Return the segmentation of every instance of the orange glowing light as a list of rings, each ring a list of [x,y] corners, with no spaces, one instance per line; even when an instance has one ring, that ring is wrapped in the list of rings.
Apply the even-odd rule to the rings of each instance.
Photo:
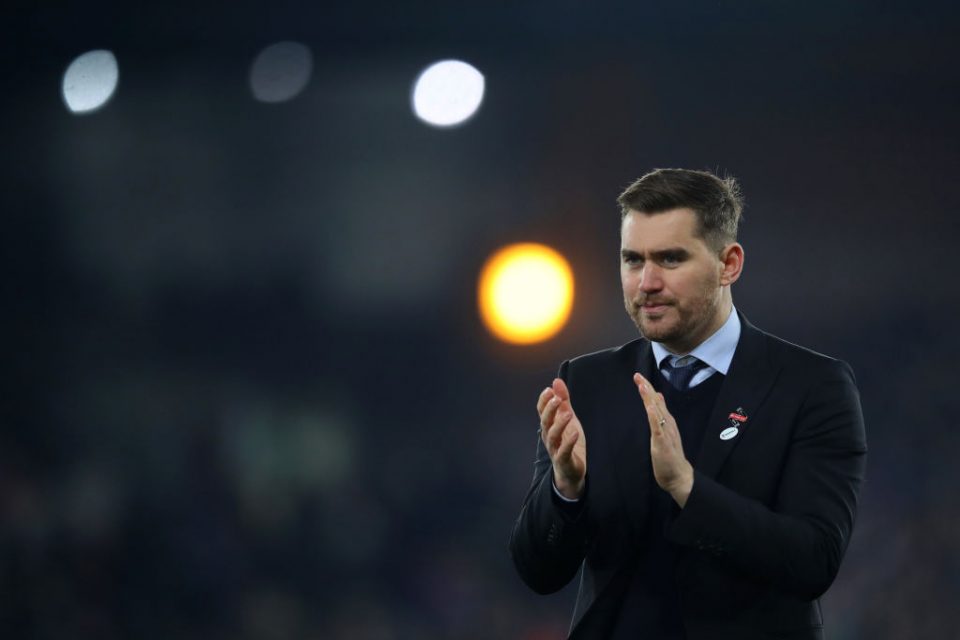
[[[562,255],[547,246],[533,243],[522,243],[504,247],[489,258],[482,269],[478,287],[478,303],[482,320],[490,332],[504,341],[516,344],[531,344],[549,339],[561,330],[569,318],[574,298],[574,281],[571,268]]]

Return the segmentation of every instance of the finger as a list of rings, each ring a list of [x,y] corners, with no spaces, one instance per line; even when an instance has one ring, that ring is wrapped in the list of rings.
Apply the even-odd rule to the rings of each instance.
[[[548,400],[543,409],[540,416],[541,425],[548,428],[554,420],[557,410],[561,406],[561,401],[558,397],[554,396]]]
[[[568,410],[564,410],[558,414],[548,430],[548,451],[553,451],[555,455],[560,446],[566,429],[572,418],[572,412]]]
[[[657,411],[658,423],[660,418],[664,418],[668,424],[672,420],[672,416],[666,407],[666,403],[663,394],[655,391],[647,379],[638,372],[634,374],[634,381],[637,386],[645,405],[648,409],[652,407]]]
[[[644,404],[652,437],[658,437],[663,435],[662,415],[653,402]]]
[[[556,459],[564,462],[569,461],[572,457],[572,452],[575,445],[580,437],[580,431],[573,429],[568,429],[567,432],[571,434],[562,441],[561,444],[556,453]]]
[[[658,403],[666,420],[665,423],[665,428],[669,434],[669,438],[674,449],[682,453],[683,451],[682,439],[676,421],[667,409],[665,399],[662,393],[658,393]]]
[[[663,396],[659,393],[654,393],[650,399],[653,407],[657,412],[658,416],[665,419],[665,425],[670,423],[672,417],[667,408]]]
[[[661,416],[665,419],[664,428],[674,434],[679,435],[675,420],[667,408],[666,402],[663,394],[658,392],[654,400],[656,408]]]
[[[677,423],[666,407],[665,399],[661,393],[658,393],[654,399],[655,405],[656,415],[663,417],[663,423],[659,430],[661,438],[661,443],[660,447],[665,451],[679,452],[683,456],[683,449],[682,440]]]
[[[538,398],[537,405],[537,409],[538,415],[542,415],[544,407],[549,400],[555,395],[552,387],[546,387],[541,393]]]
[[[652,386],[647,379],[638,372],[633,374],[633,380],[636,385],[645,405],[649,405],[652,400],[654,392]]]
[[[665,427],[674,427],[675,422],[666,405],[665,399],[661,393],[657,393],[654,399],[654,405],[658,412],[665,420]]]
[[[643,401],[648,417],[652,431],[661,429],[660,424],[660,419],[664,417],[664,412],[658,407],[652,386],[640,373],[635,373],[633,379],[637,387]]]
[[[564,381],[559,378],[555,378],[553,382],[553,390],[556,395],[560,397],[561,400],[565,400],[570,401],[570,396],[569,391]]]

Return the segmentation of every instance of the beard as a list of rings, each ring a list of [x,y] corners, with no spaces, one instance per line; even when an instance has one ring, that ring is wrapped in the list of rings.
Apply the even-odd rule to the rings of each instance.
[[[655,296],[632,300],[625,299],[626,310],[643,337],[651,341],[661,343],[674,353],[687,353],[708,338],[719,313],[721,298],[718,290],[712,287],[707,287],[694,296],[681,301],[674,299],[665,299]],[[654,303],[667,305],[657,313],[646,313],[641,306],[646,303]]]

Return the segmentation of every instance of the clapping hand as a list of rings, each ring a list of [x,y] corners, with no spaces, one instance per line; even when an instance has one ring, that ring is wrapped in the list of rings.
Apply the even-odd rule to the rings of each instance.
[[[555,486],[562,495],[570,499],[577,499],[582,495],[585,483],[586,467],[586,441],[581,424],[573,410],[568,389],[563,381],[558,378],[540,394],[537,405],[537,409],[540,419],[542,440],[552,463]]]
[[[681,507],[685,505],[693,486],[693,467],[685,457],[680,434],[675,420],[667,409],[663,395],[654,391],[652,385],[640,373],[635,373],[633,378],[645,406],[649,423],[651,437],[650,442],[651,459],[655,478],[659,486],[670,494]]]

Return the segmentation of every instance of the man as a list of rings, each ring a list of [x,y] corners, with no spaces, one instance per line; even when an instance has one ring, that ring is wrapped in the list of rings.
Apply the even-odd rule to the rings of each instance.
[[[562,363],[558,377],[536,402],[541,424],[533,481],[511,536],[511,553],[522,579],[539,594],[559,591],[583,568],[569,638],[734,639],[823,637],[819,598],[832,583],[850,538],[866,459],[864,425],[852,371],[847,364],[778,339],[755,328],[733,306],[730,288],[743,271],[744,249],[736,240],[742,205],[736,183],[705,172],[662,168],[640,178],[619,197],[622,212],[620,269],[625,308],[644,338]]]

